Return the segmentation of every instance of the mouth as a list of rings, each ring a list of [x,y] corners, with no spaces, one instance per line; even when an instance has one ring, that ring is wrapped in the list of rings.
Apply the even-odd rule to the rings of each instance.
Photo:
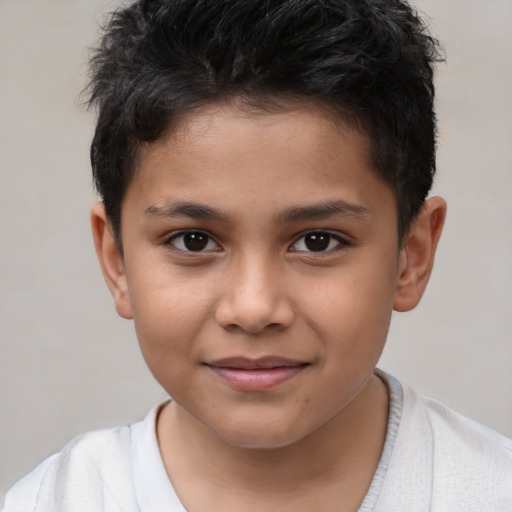
[[[205,364],[214,374],[231,387],[244,391],[263,391],[271,389],[283,384],[292,379],[304,370],[310,364],[304,362],[286,358],[276,357],[268,357],[257,359],[250,359],[242,357],[232,357],[218,360]]]

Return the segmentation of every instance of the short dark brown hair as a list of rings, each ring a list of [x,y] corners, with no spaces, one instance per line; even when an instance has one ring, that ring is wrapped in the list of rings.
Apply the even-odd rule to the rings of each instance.
[[[91,159],[95,184],[120,243],[121,203],[136,167],[138,149],[144,144],[157,141],[172,129],[174,121],[189,110],[238,97],[254,108],[267,108],[280,103],[280,99],[318,102],[363,127],[370,140],[370,156],[374,169],[393,190],[397,203],[399,236],[403,236],[421,207],[431,187],[435,171],[436,125],[434,110],[433,64],[440,59],[439,46],[420,17],[405,0],[139,0],[128,7],[113,13],[104,30],[100,45],[91,57],[90,103],[98,107],[98,119],[91,150]]]

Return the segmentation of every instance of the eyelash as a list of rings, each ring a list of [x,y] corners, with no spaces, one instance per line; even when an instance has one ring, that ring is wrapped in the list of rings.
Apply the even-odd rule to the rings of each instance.
[[[350,245],[349,241],[345,238],[338,234],[333,233],[329,231],[323,230],[312,230],[302,234],[294,243],[291,247],[293,252],[300,252],[310,254],[322,255],[327,254],[331,254],[343,249]],[[293,247],[297,246],[301,240],[305,239],[308,236],[322,237],[327,236],[327,245],[326,250],[320,250],[316,251],[311,249],[309,250],[301,250],[293,249]],[[336,242],[336,246],[331,247],[332,241]]]
[[[350,245],[349,241],[340,235],[324,230],[311,230],[300,235],[290,247],[291,252],[320,255],[331,254],[343,249]],[[164,243],[167,246],[173,246],[173,249],[180,252],[200,255],[201,254],[214,252],[221,248],[220,246],[211,235],[206,232],[199,230],[183,230],[171,235]],[[310,250],[297,249],[296,246],[308,236],[317,238],[309,241],[316,243],[320,242],[320,244],[327,242],[326,251],[321,246],[319,250],[310,249]],[[204,247],[199,247],[197,251],[186,247],[184,237],[188,235],[193,238],[188,242],[196,242],[200,245],[205,242]],[[182,240],[180,244],[183,247],[178,247],[174,242],[178,240]],[[212,244],[216,245],[213,249],[207,247]],[[327,237],[327,240],[321,240],[322,237]],[[331,246],[334,240],[336,243],[333,247]],[[200,238],[206,236],[206,240]],[[303,242],[304,246],[308,242]]]
[[[186,253],[199,254],[207,252],[211,252],[221,248],[220,247],[219,244],[215,241],[213,237],[206,232],[199,230],[182,230],[172,235],[166,239],[165,244],[167,246],[172,246],[175,250]],[[194,236],[192,235],[199,236],[196,241],[200,243],[199,237],[206,237],[206,244],[204,248],[199,250],[193,250],[189,248],[186,248],[184,238],[186,235]],[[184,247],[182,248],[176,246],[173,242],[180,239]],[[204,249],[208,247],[212,242],[216,246],[214,249],[210,249],[206,251]],[[195,240],[191,240],[192,242]]]

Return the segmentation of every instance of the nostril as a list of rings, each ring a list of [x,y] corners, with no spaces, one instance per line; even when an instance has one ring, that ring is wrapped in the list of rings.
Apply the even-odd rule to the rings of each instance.
[[[232,330],[237,330],[241,329],[251,334],[256,334],[269,329],[274,330],[283,329],[289,326],[293,320],[294,314],[292,309],[289,304],[282,300],[275,304],[270,303],[266,304],[256,304],[253,302],[232,301],[224,300],[216,309],[215,316],[217,323],[225,329]]]

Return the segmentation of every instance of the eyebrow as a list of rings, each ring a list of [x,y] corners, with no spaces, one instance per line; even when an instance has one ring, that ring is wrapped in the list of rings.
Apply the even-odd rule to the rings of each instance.
[[[366,207],[342,200],[336,200],[308,205],[300,207],[292,207],[279,214],[277,218],[277,222],[285,222],[307,220],[320,220],[332,217],[366,217],[371,213]]]
[[[158,217],[186,217],[201,220],[214,220],[228,222],[228,215],[221,211],[199,203],[177,201],[179,202],[169,202],[161,205],[153,204],[144,211],[145,214]]]
[[[276,223],[282,223],[305,220],[320,220],[332,217],[365,217],[369,215],[369,210],[363,206],[342,200],[336,200],[334,201],[322,202],[309,205],[293,207],[289,208],[278,214],[275,218]],[[200,203],[177,201],[175,202],[167,202],[161,205],[155,204],[144,210],[144,214],[159,217],[186,217],[199,220],[213,220],[223,222],[229,222],[229,217],[225,212]]]

